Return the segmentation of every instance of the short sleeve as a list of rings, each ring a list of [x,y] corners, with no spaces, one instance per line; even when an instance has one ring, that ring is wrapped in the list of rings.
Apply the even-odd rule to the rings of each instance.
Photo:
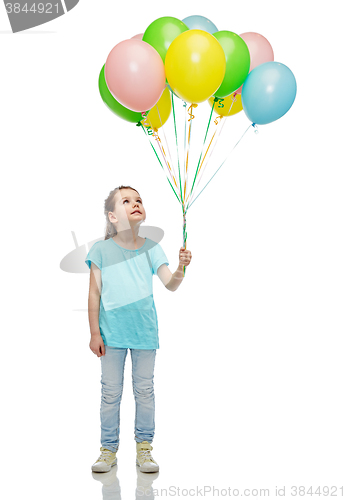
[[[164,252],[159,243],[152,248],[152,253],[151,258],[152,256],[152,262],[153,274],[157,274],[157,271],[159,267],[163,264],[165,264],[169,265],[168,259],[167,258]]]
[[[88,253],[86,257],[85,262],[88,266],[90,270],[92,261],[100,270],[102,267],[102,256],[101,252],[100,245],[99,246],[97,241],[91,248]]]

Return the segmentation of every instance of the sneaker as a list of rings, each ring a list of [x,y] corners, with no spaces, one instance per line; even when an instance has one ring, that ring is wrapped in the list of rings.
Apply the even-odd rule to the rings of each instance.
[[[136,463],[137,466],[140,466],[140,472],[159,472],[159,465],[155,461],[151,455],[151,451],[153,448],[149,442],[144,441],[142,442],[137,442],[136,445],[137,454]]]
[[[112,466],[116,465],[117,461],[116,454],[116,452],[113,452],[101,446],[100,451],[102,452],[98,459],[92,466],[92,471],[95,472],[106,472],[110,471]]]
[[[92,477],[94,480],[99,482],[109,490],[112,490],[114,493],[112,500],[116,500],[120,495],[119,493],[120,489],[118,475],[118,465],[114,465],[109,472],[101,473],[95,472],[91,472]],[[118,496],[116,495],[118,491]],[[105,499],[109,497],[105,497]]]

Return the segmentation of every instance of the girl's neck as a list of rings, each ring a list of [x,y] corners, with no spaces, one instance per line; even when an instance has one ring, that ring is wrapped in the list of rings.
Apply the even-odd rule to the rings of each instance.
[[[137,248],[137,246],[144,240],[138,236],[138,231],[135,231],[131,229],[127,229],[129,230],[124,230],[119,232],[113,237],[114,241],[118,243],[122,246],[130,248]]]

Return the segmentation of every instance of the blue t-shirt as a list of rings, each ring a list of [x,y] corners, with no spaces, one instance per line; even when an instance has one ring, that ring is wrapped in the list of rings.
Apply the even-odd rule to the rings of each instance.
[[[90,249],[85,260],[90,270],[92,261],[101,271],[101,293],[99,315],[99,329],[105,345],[121,348],[144,349],[159,349],[157,314],[153,297],[153,289],[152,276],[157,273],[158,268],[163,264],[169,264],[166,255],[159,244],[148,238],[140,249],[134,250],[125,249],[117,244],[113,239],[109,239],[96,242]]]

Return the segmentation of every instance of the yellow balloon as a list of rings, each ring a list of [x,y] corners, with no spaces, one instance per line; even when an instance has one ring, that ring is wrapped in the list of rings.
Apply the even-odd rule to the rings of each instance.
[[[171,98],[169,89],[166,87],[163,92],[159,100],[154,107],[153,106],[145,119],[140,122],[146,127],[150,127],[153,129],[159,129],[168,119],[170,115],[172,106],[171,103]]]
[[[219,101],[215,103],[214,110],[218,115],[227,116],[235,115],[236,114],[243,110],[241,98],[241,94],[236,94],[236,99],[232,106],[233,98],[234,93],[224,98],[220,103]],[[207,100],[212,108],[213,105],[214,97],[212,97]]]
[[[199,103],[204,101],[214,94],[221,84],[225,75],[226,65],[226,60],[223,48],[215,37],[206,31],[193,29],[184,32],[177,36],[170,45],[166,55],[165,64],[166,77],[173,92],[186,102],[193,103]]]

